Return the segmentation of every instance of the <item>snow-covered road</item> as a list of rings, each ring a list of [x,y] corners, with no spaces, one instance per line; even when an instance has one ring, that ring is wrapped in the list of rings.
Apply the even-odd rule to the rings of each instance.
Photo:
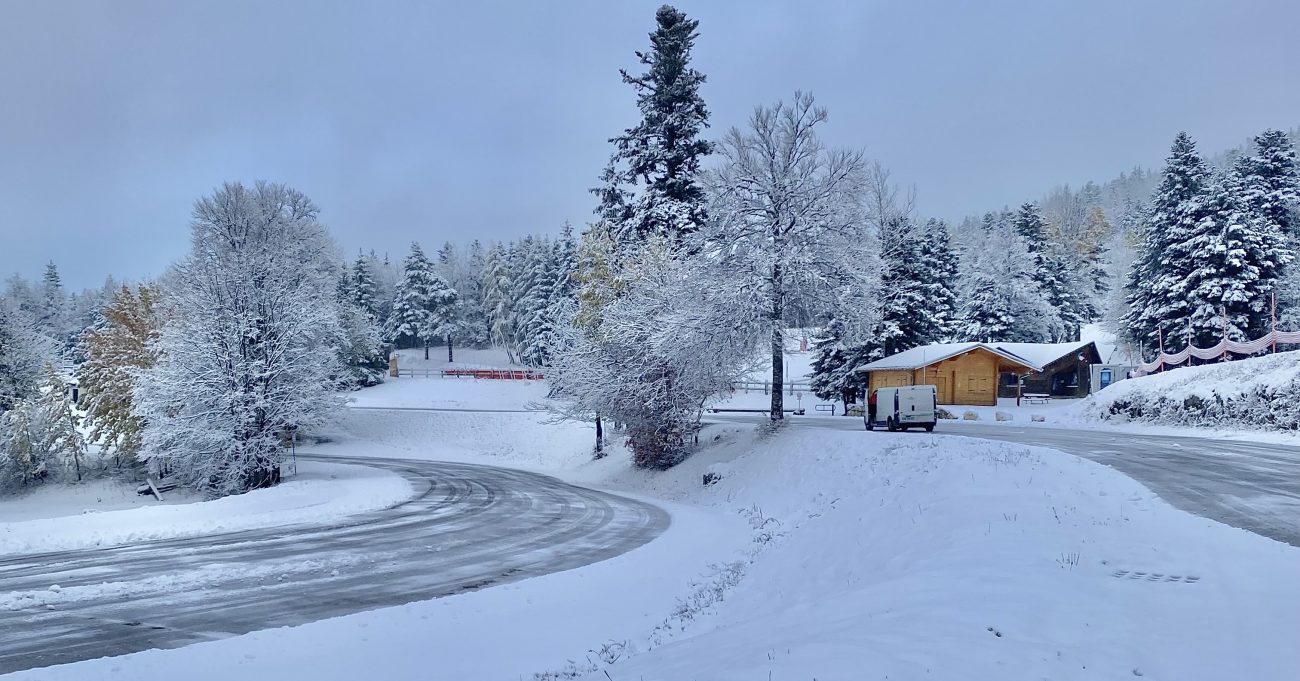
[[[1140,482],[1177,508],[1270,538],[1300,547],[1300,448],[1288,445],[1206,437],[1166,435],[1124,431],[949,422],[942,422],[936,432],[1053,448],[1111,466]],[[859,417],[810,417],[790,419],[792,426],[862,431],[869,438]],[[729,422],[751,422],[762,415],[711,415],[711,420]],[[912,431],[918,437],[925,437],[920,431]]]
[[[470,590],[581,566],[625,553],[660,535],[669,525],[669,514],[651,504],[567,484],[545,475],[485,466],[387,459],[329,457],[323,460],[384,468],[404,476],[416,490],[414,499],[390,509],[355,516],[337,525],[286,527],[143,543],[113,548],[26,555],[0,561],[0,664],[0,673],[156,648],[168,648],[275,627],[286,626]]]

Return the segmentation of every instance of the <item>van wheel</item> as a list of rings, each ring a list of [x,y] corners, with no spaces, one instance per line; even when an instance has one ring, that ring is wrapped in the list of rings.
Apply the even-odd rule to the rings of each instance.
[[[887,430],[890,432],[897,432],[897,426],[891,416],[887,420]]]
[[[926,433],[930,433],[934,432],[935,424],[931,423],[933,424],[928,424],[924,426]]]

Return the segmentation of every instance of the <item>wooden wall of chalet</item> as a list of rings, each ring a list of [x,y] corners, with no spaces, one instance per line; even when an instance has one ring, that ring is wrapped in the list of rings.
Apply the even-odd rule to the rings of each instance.
[[[993,406],[997,405],[997,380],[1002,359],[980,347],[968,352],[918,370],[886,370],[870,372],[870,390],[887,387],[927,384],[935,384],[939,403],[949,405],[955,404]]]

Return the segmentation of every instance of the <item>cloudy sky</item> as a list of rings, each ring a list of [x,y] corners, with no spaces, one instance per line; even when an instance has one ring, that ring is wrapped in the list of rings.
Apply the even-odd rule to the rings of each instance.
[[[95,284],[109,274],[134,278],[158,273],[186,250],[192,201],[226,180],[287,182],[312,196],[343,248],[404,253],[408,242],[504,238],[588,220],[593,202],[587,192],[609,152],[605,139],[635,120],[633,96],[617,75],[646,44],[657,2],[180,2],[0,0],[0,273],[34,276],[53,258],[75,288]],[[713,115],[712,135],[743,121],[752,106],[810,89],[831,112],[824,134],[832,143],[863,148],[918,191],[921,213],[951,218],[1039,196],[1056,184],[1108,179],[1134,164],[1158,165],[1176,131],[1186,129],[1207,152],[1237,145],[1264,128],[1300,126],[1300,4],[1294,0],[1219,2],[1185,0],[938,2],[683,2],[678,5],[701,22],[695,65],[709,76],[704,95]]]

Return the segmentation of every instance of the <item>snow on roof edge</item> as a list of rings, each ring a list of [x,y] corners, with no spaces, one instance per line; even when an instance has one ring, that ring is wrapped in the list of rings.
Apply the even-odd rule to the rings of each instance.
[[[910,349],[875,361],[861,367],[856,371],[863,372],[878,370],[912,370],[931,365],[970,351],[981,348],[1003,358],[1019,363],[1036,371],[1041,371],[1042,367],[1030,360],[990,344],[975,342],[935,344]],[[932,356],[928,352],[938,353]]]

